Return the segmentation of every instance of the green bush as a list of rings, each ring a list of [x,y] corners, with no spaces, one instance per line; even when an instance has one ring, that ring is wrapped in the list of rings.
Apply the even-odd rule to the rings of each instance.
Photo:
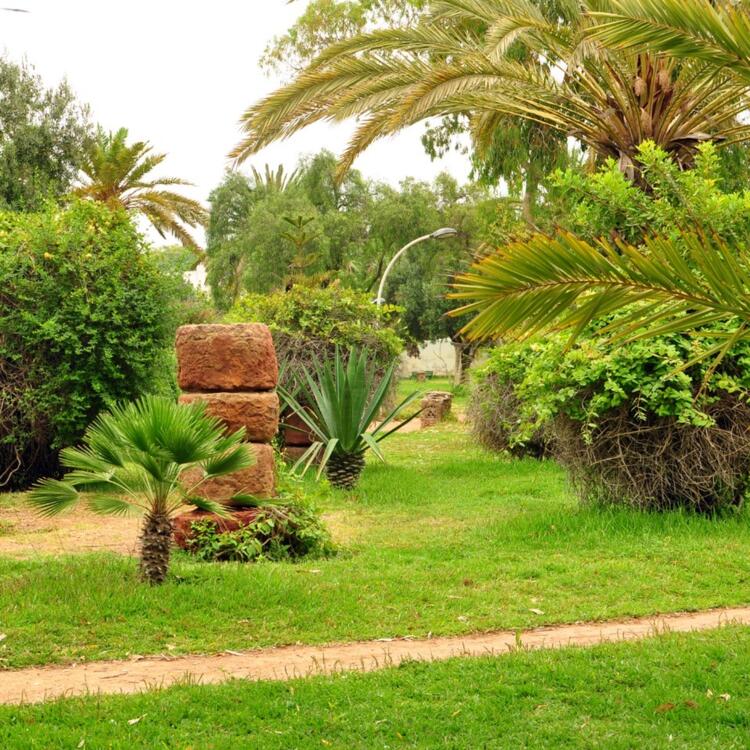
[[[701,347],[709,347],[703,340],[674,334],[612,347],[602,340],[583,340],[568,350],[565,337],[550,337],[540,343],[507,345],[494,349],[476,375],[479,384],[492,383],[492,389],[479,390],[486,410],[505,411],[506,418],[491,425],[500,435],[499,446],[521,451],[543,433],[552,434],[554,455],[567,467],[583,499],[657,509],[684,507],[706,512],[742,503],[750,475],[750,407],[746,401],[750,380],[750,344],[736,345],[714,374],[709,372],[710,362],[689,365]],[[513,400],[511,417],[500,402],[511,392]]]
[[[24,487],[40,476],[57,473],[57,449],[76,443],[97,413],[114,401],[131,400],[151,388],[157,366],[164,361],[162,353],[170,344],[176,322],[164,280],[145,252],[144,242],[127,215],[92,202],[77,202],[64,209],[51,205],[38,214],[0,213],[0,450],[0,486],[11,489]]]
[[[243,296],[226,316],[226,322],[259,322],[267,324],[272,332],[278,358],[284,374],[283,383],[291,391],[303,367],[312,370],[318,363],[334,357],[337,345],[344,351],[367,348],[376,369],[383,372],[401,352],[404,346],[399,323],[399,308],[390,305],[376,306],[366,294],[334,285],[323,289],[297,286],[288,291],[265,295],[251,294]]]

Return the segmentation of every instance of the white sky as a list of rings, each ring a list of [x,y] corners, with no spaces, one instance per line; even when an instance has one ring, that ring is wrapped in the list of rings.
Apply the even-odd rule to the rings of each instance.
[[[66,77],[80,99],[91,106],[93,118],[107,129],[128,126],[132,138],[149,140],[157,151],[169,154],[162,173],[187,179],[197,184],[192,196],[204,200],[221,177],[227,164],[226,155],[240,137],[237,122],[244,109],[274,88],[276,81],[268,78],[256,64],[268,40],[286,30],[303,8],[305,0],[288,5],[286,0],[125,0],[6,0],[8,5],[28,9],[30,14],[0,13],[0,45],[12,60],[27,59],[50,85]],[[434,164],[424,153],[419,142],[422,125],[406,133],[375,145],[355,164],[365,175],[395,183],[408,174],[428,180],[445,169],[463,181],[468,175],[468,159],[456,153]],[[352,127],[321,124],[266,149],[247,164],[282,164],[291,168],[302,154],[313,153],[324,147],[340,153]]]

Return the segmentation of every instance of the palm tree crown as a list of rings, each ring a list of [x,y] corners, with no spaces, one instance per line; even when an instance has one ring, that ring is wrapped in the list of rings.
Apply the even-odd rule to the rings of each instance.
[[[244,429],[227,436],[222,422],[206,415],[204,404],[179,405],[168,399],[149,396],[132,403],[114,407],[99,416],[85,433],[83,447],[63,449],[60,455],[62,465],[72,470],[61,480],[45,479],[36,486],[30,495],[30,502],[44,515],[54,515],[76,503],[83,496],[91,509],[96,513],[120,515],[136,512],[145,514],[142,536],[141,570],[143,578],[151,583],[162,583],[166,575],[172,539],[171,516],[184,505],[189,504],[211,512],[227,515],[224,504],[202,498],[199,487],[207,480],[243,469],[253,464],[253,458],[243,441]],[[234,498],[225,498],[227,505]]]
[[[294,80],[247,110],[242,119],[244,137],[231,154],[240,161],[272,142],[320,120],[340,121],[356,116],[361,122],[340,163],[343,171],[374,141],[427,118],[455,114],[469,114],[474,141],[480,149],[490,143],[494,132],[508,115],[533,121],[580,140],[597,155],[616,158],[625,171],[635,174],[637,146],[651,139],[684,166],[690,166],[698,144],[703,141],[732,142],[750,137],[750,129],[737,121],[745,106],[744,85],[729,74],[718,75],[710,62],[677,62],[671,58],[613,48],[590,37],[590,28],[597,22],[582,5],[600,10],[612,7],[617,0],[588,0],[584,3],[569,3],[565,16],[545,14],[535,0],[434,0],[420,23],[411,28],[373,31],[331,46]],[[508,53],[523,44],[529,52],[520,61]]]
[[[85,179],[74,192],[81,197],[99,201],[144,216],[162,237],[171,234],[187,247],[198,250],[198,245],[187,229],[206,225],[208,215],[206,209],[198,202],[163,187],[174,186],[191,186],[189,182],[176,178],[165,178],[147,179],[148,174],[164,161],[166,154],[153,154],[151,146],[146,142],[127,143],[128,131],[124,127],[113,133],[99,132],[89,150],[81,167]]]

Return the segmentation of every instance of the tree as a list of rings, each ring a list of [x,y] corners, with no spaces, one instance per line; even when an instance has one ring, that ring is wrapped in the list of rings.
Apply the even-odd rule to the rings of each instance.
[[[173,532],[171,516],[187,504],[222,515],[227,513],[224,505],[198,496],[201,485],[207,480],[234,472],[252,465],[252,456],[243,441],[244,428],[227,436],[221,420],[205,415],[205,404],[179,405],[166,398],[145,397],[135,402],[112,407],[108,412],[100,414],[84,435],[84,447],[64,449],[61,453],[62,464],[71,470],[62,480],[46,479],[39,482],[30,494],[29,500],[43,515],[54,515],[77,503],[83,492],[90,510],[105,515],[125,515],[135,512],[143,513],[140,569],[142,579],[153,585],[163,583],[168,571]],[[199,474],[188,488],[184,488],[185,475],[192,470]]]
[[[77,196],[101,202],[111,207],[120,207],[131,213],[143,215],[163,238],[169,233],[186,246],[198,251],[198,244],[187,230],[206,225],[208,214],[200,203],[164,187],[187,186],[192,184],[181,179],[168,177],[151,179],[144,178],[165,160],[167,154],[153,154],[151,146],[146,142],[127,143],[128,129],[122,128],[114,133],[106,133],[100,130],[85,155],[81,168],[86,180],[74,191]]]
[[[339,121],[357,116],[361,123],[339,162],[342,174],[373,141],[431,117],[468,114],[475,147],[486,149],[509,115],[541,124],[567,137],[575,137],[598,157],[613,157],[631,177],[638,178],[634,160],[638,145],[651,138],[683,166],[691,166],[697,146],[703,141],[729,142],[748,138],[750,129],[737,120],[744,109],[743,86],[730,75],[716,74],[714,66],[697,62],[678,64],[675,59],[619,50],[585,41],[591,17],[573,4],[565,21],[549,18],[530,0],[491,0],[468,4],[459,0],[444,0],[413,28],[375,30],[332,45],[291,82],[248,109],[243,117],[244,137],[231,154],[240,162],[270,143],[323,119]],[[507,51],[522,42],[529,53],[523,61],[515,60]],[[601,0],[596,7],[607,7],[608,0]]]
[[[68,192],[76,176],[85,151],[93,135],[88,108],[78,103],[68,84],[63,82],[53,89],[46,89],[33,68],[25,64],[19,65],[0,57],[0,208],[30,212],[40,208],[46,198],[56,199]]]

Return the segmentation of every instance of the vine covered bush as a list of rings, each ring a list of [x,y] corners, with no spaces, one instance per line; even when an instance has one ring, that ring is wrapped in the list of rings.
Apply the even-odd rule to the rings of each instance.
[[[599,339],[584,339],[568,350],[566,337],[551,337],[542,342],[507,345],[495,348],[476,375],[479,384],[490,383],[497,403],[511,393],[514,400],[511,416],[499,424],[497,446],[521,452],[542,434],[551,435],[554,454],[568,470],[572,480],[584,500],[609,504],[622,503],[647,510],[685,507],[701,512],[713,512],[741,504],[750,484],[750,406],[750,344],[736,345],[714,373],[709,372],[711,361],[690,365],[700,347],[709,346],[704,340],[678,335],[665,335],[614,347]]]
[[[376,306],[368,295],[335,285],[323,289],[297,285],[286,291],[266,295],[250,294],[242,296],[226,316],[227,322],[259,322],[267,324],[271,330],[283,377],[283,385],[291,389],[303,366],[311,371],[319,363],[334,357],[337,346],[344,351],[367,348],[376,369],[384,371],[403,350],[404,344],[399,326],[399,308],[391,305]]]
[[[40,476],[57,473],[57,449],[77,443],[87,426],[100,410],[115,401],[131,400],[150,389],[164,348],[170,345],[175,323],[171,315],[169,293],[162,276],[144,252],[143,240],[124,212],[115,212],[95,202],[76,202],[65,208],[50,206],[35,214],[0,212],[0,450],[0,487],[7,489],[23,488]]]

